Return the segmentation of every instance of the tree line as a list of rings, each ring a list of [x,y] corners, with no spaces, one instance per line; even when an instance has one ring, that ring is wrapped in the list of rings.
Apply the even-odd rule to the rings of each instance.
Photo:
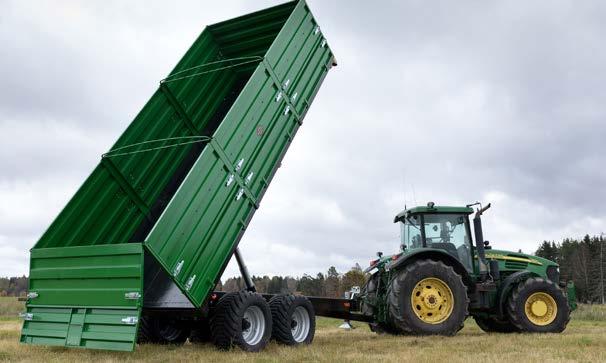
[[[341,297],[354,286],[362,286],[365,282],[365,275],[360,266],[357,264],[348,271],[342,274],[338,272],[336,268],[332,266],[324,273],[320,272],[315,275],[304,274],[302,277],[298,278],[288,276],[284,277],[280,276],[252,276],[253,282],[257,291],[261,293],[277,294],[292,293],[297,293],[310,296]],[[217,290],[229,292],[238,291],[246,287],[241,277],[233,277],[228,279],[224,283],[217,286]]]
[[[573,281],[576,287],[577,300],[586,303],[604,303],[604,295],[606,291],[604,284],[606,276],[606,242],[603,236],[597,236],[591,237],[588,235],[579,240],[567,238],[561,242],[549,241],[544,241],[535,253],[537,256],[546,258],[554,261],[560,265],[560,281]]]
[[[25,296],[27,292],[28,286],[28,279],[25,275],[21,277],[9,277],[5,278],[0,276],[0,296]]]

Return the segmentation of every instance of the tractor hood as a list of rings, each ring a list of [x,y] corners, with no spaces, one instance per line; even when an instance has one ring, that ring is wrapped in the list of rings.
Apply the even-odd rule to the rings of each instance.
[[[487,249],[486,252],[486,258],[501,261],[508,261],[522,263],[526,263],[530,265],[541,266],[558,266],[556,263],[547,259],[527,254],[522,253],[503,250]]]

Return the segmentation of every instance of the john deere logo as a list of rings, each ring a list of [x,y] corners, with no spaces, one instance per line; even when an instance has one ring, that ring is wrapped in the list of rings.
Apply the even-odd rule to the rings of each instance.
[[[265,127],[263,125],[259,125],[258,127],[257,125],[256,132],[257,136],[259,136],[259,137],[263,135],[265,131]]]

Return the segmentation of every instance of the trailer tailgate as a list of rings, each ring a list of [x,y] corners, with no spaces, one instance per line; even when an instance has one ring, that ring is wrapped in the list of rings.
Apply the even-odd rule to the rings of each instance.
[[[141,298],[143,278],[143,249],[140,243],[104,245],[59,248],[32,249],[31,259],[30,289],[26,306],[26,312],[21,315],[24,320],[21,338],[22,343],[40,344],[102,349],[133,351],[136,340],[138,323],[141,310]]]

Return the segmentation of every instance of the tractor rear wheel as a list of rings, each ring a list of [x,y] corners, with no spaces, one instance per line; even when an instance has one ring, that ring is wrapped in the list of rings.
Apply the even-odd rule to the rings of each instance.
[[[473,318],[479,327],[485,332],[489,333],[493,332],[504,333],[511,333],[520,332],[520,329],[507,320],[503,321],[492,318],[486,317],[474,316]]]
[[[412,263],[398,273],[391,283],[388,291],[389,315],[392,323],[403,333],[408,333],[418,335],[454,335],[460,330],[468,314],[468,307],[469,301],[466,289],[461,276],[455,272],[453,268],[440,261],[426,260],[420,260]]]
[[[271,299],[269,303],[272,315],[272,335],[274,339],[280,343],[293,346],[296,345],[311,344],[315,334],[315,311],[309,299],[303,296],[287,295],[277,295]]]
[[[239,346],[242,350],[250,352],[257,352],[263,349],[268,343],[271,336],[272,326],[271,312],[267,301],[259,294],[246,291],[241,291],[226,294],[220,299],[211,318],[211,331],[214,344],[221,349],[227,350],[234,346]]]
[[[559,333],[565,329],[570,318],[570,310],[567,299],[561,289],[552,281],[536,277],[530,278],[518,284],[514,289],[508,301],[507,310],[511,322],[520,330],[526,332]]]

